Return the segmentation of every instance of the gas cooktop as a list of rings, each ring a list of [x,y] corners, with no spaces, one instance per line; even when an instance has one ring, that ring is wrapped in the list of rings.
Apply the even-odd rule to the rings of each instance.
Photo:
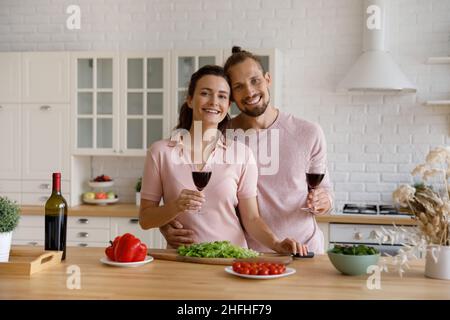
[[[370,204],[366,205],[350,204],[345,204],[343,208],[342,213],[347,214],[352,214],[375,215],[405,215],[409,216],[410,214],[403,212],[399,211],[395,206],[391,205],[384,205]]]

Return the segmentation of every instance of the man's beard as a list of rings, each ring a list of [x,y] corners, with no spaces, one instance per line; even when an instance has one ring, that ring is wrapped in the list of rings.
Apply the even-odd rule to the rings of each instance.
[[[248,108],[243,108],[245,109],[240,111],[250,117],[258,117],[263,114],[266,110],[269,104],[270,100],[270,92],[269,94],[269,98],[267,102],[265,103],[263,102],[261,107],[254,108],[251,110],[246,109]]]

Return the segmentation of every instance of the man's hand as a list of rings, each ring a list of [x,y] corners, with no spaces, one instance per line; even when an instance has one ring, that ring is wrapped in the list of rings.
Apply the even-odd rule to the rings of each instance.
[[[182,224],[176,220],[172,220],[172,221],[163,226],[160,227],[160,230],[169,245],[173,248],[177,248],[182,245],[189,245],[194,243],[194,232],[189,229],[184,229]]]
[[[287,238],[283,240],[283,241],[275,243],[274,251],[275,251],[282,254],[297,254],[297,253],[301,256],[303,256],[308,254],[308,250],[307,245],[300,244],[300,243],[295,240],[290,238]]]
[[[311,189],[309,193],[308,192],[307,203],[307,207],[311,209],[312,209],[314,214],[323,214],[329,211],[331,207],[331,201],[329,195],[329,194],[326,190],[321,188],[316,188],[318,189]]]

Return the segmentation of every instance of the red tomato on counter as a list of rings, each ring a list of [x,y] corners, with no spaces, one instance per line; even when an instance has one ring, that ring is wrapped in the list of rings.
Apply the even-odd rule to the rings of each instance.
[[[240,274],[261,275],[276,275],[285,273],[286,268],[284,264],[271,263],[265,262],[234,262],[232,266],[233,270],[234,271]]]

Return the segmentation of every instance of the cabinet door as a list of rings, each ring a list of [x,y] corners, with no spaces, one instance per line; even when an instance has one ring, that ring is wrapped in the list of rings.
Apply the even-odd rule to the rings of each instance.
[[[21,98],[21,90],[20,92],[21,84],[21,53],[0,53],[0,104],[9,102],[14,103],[20,102]]]
[[[148,230],[144,230],[140,227],[138,218],[111,218],[111,235],[113,240],[117,235],[122,235],[126,233],[130,233],[137,237],[146,244],[148,248],[166,248],[166,242],[164,238],[160,232],[158,228]]]
[[[168,93],[169,81],[169,57],[168,53],[159,53],[161,54],[143,55],[135,54],[122,56],[121,65],[122,76],[121,91],[121,147],[119,152],[129,155],[145,155],[148,147],[154,142],[161,139],[169,137],[170,129],[169,91]]]
[[[22,150],[23,159],[22,172],[23,179],[48,179],[52,172],[61,172],[63,181],[69,179],[70,152],[69,143],[69,105],[57,105],[53,104],[49,105],[31,104],[33,105],[23,105],[23,118],[22,125],[23,129]]]
[[[0,148],[1,152],[0,161],[0,179],[21,179],[21,152],[20,148],[21,142],[21,109],[20,105],[14,105],[0,104]]]
[[[210,64],[223,65],[223,56],[221,50],[209,50],[187,51],[179,51],[175,51],[172,57],[172,79],[173,77],[172,86],[173,90],[172,95],[175,99],[172,103],[172,114],[171,127],[174,127],[178,123],[179,111],[187,96],[187,91],[191,75],[201,67]]]
[[[119,154],[119,134],[118,89],[118,59],[113,55],[98,55],[94,56],[86,54],[84,55],[76,55],[72,60],[72,71],[74,82],[73,106],[74,132],[75,154],[103,155],[107,154],[112,155]]]
[[[30,52],[22,54],[22,59],[23,97],[22,101],[32,103],[69,103],[69,54],[66,52]]]

